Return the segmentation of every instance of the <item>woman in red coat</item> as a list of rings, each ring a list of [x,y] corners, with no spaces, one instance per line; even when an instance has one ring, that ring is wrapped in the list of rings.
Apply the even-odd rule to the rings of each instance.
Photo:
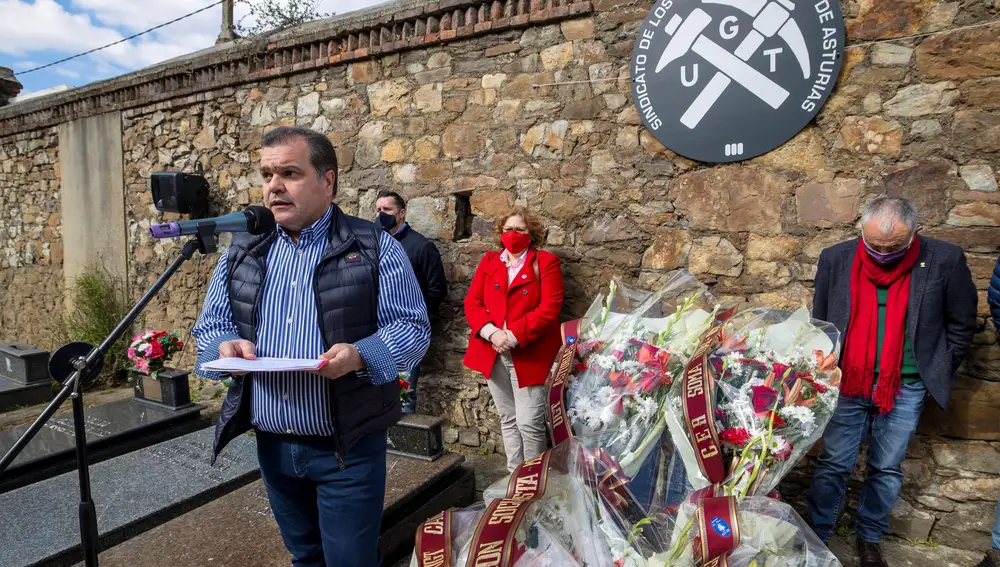
[[[503,250],[486,252],[475,273],[465,303],[465,313],[472,333],[464,362],[465,366],[484,375],[499,413],[508,467],[512,471],[519,464],[540,454],[547,449],[545,382],[561,344],[559,319],[564,290],[559,257],[537,249],[544,239],[544,227],[534,214],[524,209],[516,208],[500,219],[496,229]]]

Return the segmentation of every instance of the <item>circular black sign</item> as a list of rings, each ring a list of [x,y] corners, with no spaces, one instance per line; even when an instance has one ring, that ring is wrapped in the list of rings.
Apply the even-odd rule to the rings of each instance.
[[[747,159],[771,151],[793,137],[809,123],[829,98],[842,66],[845,37],[843,17],[836,0],[657,0],[637,33],[631,60],[632,97],[641,121],[653,136],[671,150],[690,159],[707,162],[731,162]]]

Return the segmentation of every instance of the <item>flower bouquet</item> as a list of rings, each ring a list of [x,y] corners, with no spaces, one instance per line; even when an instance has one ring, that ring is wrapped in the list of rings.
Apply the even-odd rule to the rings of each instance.
[[[704,334],[681,379],[671,390],[667,421],[677,454],[682,458],[687,478],[695,490],[679,508],[664,511],[672,548],[652,563],[672,567],[693,565],[813,567],[838,564],[786,504],[766,497],[819,437],[836,409],[840,372],[837,366],[840,333],[830,324],[812,319],[804,308],[793,312],[764,308],[719,313],[709,331]]]
[[[400,400],[405,402],[407,397],[407,393],[410,385],[409,379],[410,375],[409,373],[400,373],[398,377],[398,381],[401,389],[400,394]]]
[[[767,495],[819,438],[834,412],[839,393],[840,371],[837,367],[840,334],[832,324],[812,319],[804,308],[791,312],[767,308],[756,308],[722,315],[717,325],[705,335],[682,380],[677,381],[669,394],[672,411],[667,412],[670,431],[677,450],[684,460],[688,478],[695,490],[718,483],[728,496]]]
[[[133,362],[138,371],[149,376],[153,379],[157,379],[159,371],[163,370],[172,356],[183,349],[184,344],[181,340],[178,332],[147,331],[134,338],[127,351],[128,358]]]
[[[565,384],[565,415],[550,416],[554,423],[564,418],[572,432],[605,451],[620,464],[628,477],[634,478],[658,447],[666,426],[665,407],[670,386],[682,376],[687,361],[718,308],[710,294],[691,274],[679,270],[668,282],[653,293],[632,290],[612,281],[609,294],[596,300],[578,326],[576,334],[576,358],[572,365],[561,365],[551,383],[555,385]],[[550,402],[560,403],[561,389],[550,392]]]
[[[731,526],[721,517],[705,512],[711,509],[711,502],[690,500],[681,505],[673,529],[673,540],[680,543],[671,550],[655,554],[647,560],[647,567],[697,567],[718,560],[719,566],[734,567],[840,567],[840,562],[788,504],[770,498],[750,496],[737,503],[735,513],[737,521]],[[731,551],[726,551],[727,546],[717,544],[728,539]],[[683,533],[684,526],[690,526],[687,533]],[[694,516],[698,521],[689,521]]]
[[[484,490],[485,509],[481,503],[467,509],[447,511],[423,523],[418,530],[411,567],[466,565],[491,565],[502,567],[580,566],[597,567],[645,567],[645,558],[663,550],[661,535],[632,498],[622,473],[604,454],[583,447],[574,437],[520,466],[508,477]]]

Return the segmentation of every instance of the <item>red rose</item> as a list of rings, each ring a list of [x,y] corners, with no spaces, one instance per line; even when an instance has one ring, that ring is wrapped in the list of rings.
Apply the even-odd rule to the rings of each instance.
[[[159,342],[154,340],[150,342],[149,358],[154,359],[160,358],[164,356],[164,352]]]
[[[760,412],[770,411],[776,402],[778,397],[778,392],[771,388],[764,386],[752,386],[752,392],[753,394],[752,401],[755,411]]]

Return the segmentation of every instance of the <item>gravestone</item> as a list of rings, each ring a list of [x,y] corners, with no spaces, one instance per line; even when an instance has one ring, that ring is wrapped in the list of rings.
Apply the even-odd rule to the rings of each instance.
[[[254,438],[243,435],[228,445],[213,466],[209,464],[215,428],[210,427],[99,463],[91,467],[92,496],[96,505],[101,547],[105,549],[257,479],[259,475]],[[0,502],[0,567],[22,567],[46,565],[62,565],[82,560],[78,515],[79,489],[77,472],[70,472],[2,494]],[[138,564],[166,564],[159,561],[149,563],[148,559]]]
[[[390,454],[415,458],[432,461],[441,456],[444,450],[442,430],[443,418],[425,415],[413,414],[405,414],[398,423],[390,428],[388,434],[388,450]]]
[[[49,352],[22,343],[12,342],[0,342],[0,412],[16,407],[44,403],[50,401],[54,396],[51,378],[48,371]]]
[[[176,567],[245,567],[287,566],[291,562],[274,519],[262,481],[258,480],[223,497],[168,522],[115,547],[103,551],[100,556],[101,567],[129,567],[148,564],[148,557],[155,557],[157,565]],[[469,506],[474,499],[474,472],[463,465],[464,457],[450,452],[431,462],[390,455],[387,460],[387,482],[380,545],[386,567],[410,553],[418,524],[446,508]]]
[[[190,405],[184,408],[173,409],[132,399],[124,399],[85,409],[85,427],[90,460],[94,463],[200,429],[207,425],[207,419],[200,416],[203,405]],[[0,493],[54,476],[76,468],[74,423],[71,414],[51,418],[33,438],[0,479]],[[0,431],[0,454],[5,453],[30,426],[25,425]]]

